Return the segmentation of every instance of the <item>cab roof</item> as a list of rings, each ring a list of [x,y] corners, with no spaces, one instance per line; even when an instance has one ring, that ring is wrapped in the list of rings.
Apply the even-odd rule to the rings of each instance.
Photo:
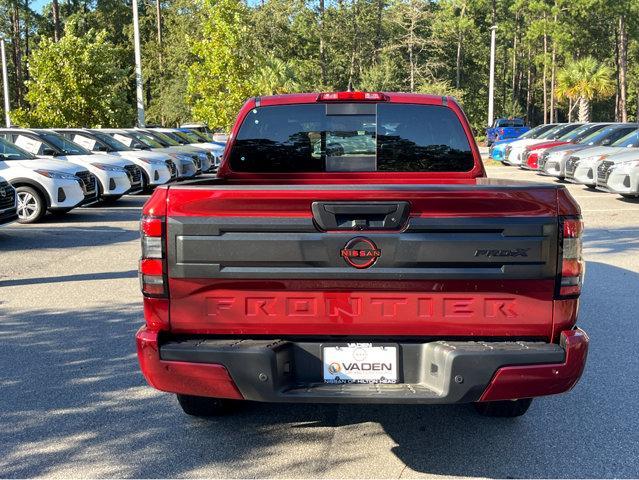
[[[385,100],[374,100],[375,103],[387,102],[394,103],[407,103],[431,105],[445,105],[450,101],[455,102],[454,98],[446,96],[442,96],[426,94],[391,92],[374,92],[384,94]],[[256,103],[262,106],[266,106],[309,103],[324,103],[325,101],[320,98],[323,93],[316,92],[314,93],[303,93],[285,94],[257,97],[255,97]],[[345,100],[336,100],[336,102],[345,101],[343,102],[363,101],[361,100],[343,99]],[[333,92],[339,94],[345,94],[354,92]],[[370,100],[363,100],[365,102]]]

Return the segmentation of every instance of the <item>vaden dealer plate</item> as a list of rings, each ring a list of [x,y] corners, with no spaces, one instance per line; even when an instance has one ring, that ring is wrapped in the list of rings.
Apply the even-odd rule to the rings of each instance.
[[[397,383],[398,360],[397,355],[397,346],[376,346],[364,343],[352,343],[343,345],[327,346],[323,347],[323,377],[325,383]]]

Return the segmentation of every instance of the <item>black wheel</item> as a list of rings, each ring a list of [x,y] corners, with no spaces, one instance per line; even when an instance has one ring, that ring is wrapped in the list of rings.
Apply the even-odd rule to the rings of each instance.
[[[141,182],[140,191],[135,194],[138,195],[142,195],[150,193],[153,189],[154,188],[149,185],[150,181],[149,178],[147,174],[144,170],[141,169]]]
[[[210,417],[224,415],[232,412],[233,408],[237,406],[237,401],[226,399],[203,397],[187,395],[177,394],[177,398],[180,405],[184,412],[189,415],[199,417]]]
[[[102,197],[101,199],[96,205],[111,205],[117,202],[122,196],[123,195],[112,195],[114,196]]]
[[[66,214],[72,210],[74,208],[57,208],[59,209],[51,210],[50,209],[50,213],[54,216],[61,216]]]
[[[624,194],[620,194],[623,198],[631,200],[639,200],[639,195]]]
[[[16,188],[18,207],[18,222],[24,224],[34,223],[40,220],[46,212],[46,208],[45,201],[40,192],[33,188],[28,186],[21,186]]]
[[[478,413],[484,416],[493,417],[517,417],[523,415],[527,411],[531,404],[533,398],[529,398],[525,399],[487,402],[478,402],[474,403],[475,408]]]

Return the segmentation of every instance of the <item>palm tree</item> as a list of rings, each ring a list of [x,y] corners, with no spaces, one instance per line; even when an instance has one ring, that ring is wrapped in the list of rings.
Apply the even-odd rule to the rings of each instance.
[[[588,122],[590,119],[590,102],[595,99],[609,97],[615,93],[615,83],[612,70],[607,64],[599,64],[593,57],[586,57],[582,59],[570,62],[558,72],[557,81],[556,94],[558,98],[566,98],[570,100],[571,107],[573,102],[579,101],[579,122]]]
[[[268,95],[297,92],[300,88],[296,78],[295,72],[290,63],[272,56],[268,56],[261,67],[256,73],[253,79],[253,83],[257,93],[261,95]]]

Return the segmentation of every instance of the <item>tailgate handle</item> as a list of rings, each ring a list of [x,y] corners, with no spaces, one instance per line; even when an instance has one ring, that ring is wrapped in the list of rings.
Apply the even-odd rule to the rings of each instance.
[[[409,211],[409,202],[377,202],[353,203],[313,202],[312,211],[316,224],[323,230],[397,230],[403,227],[408,217]]]

